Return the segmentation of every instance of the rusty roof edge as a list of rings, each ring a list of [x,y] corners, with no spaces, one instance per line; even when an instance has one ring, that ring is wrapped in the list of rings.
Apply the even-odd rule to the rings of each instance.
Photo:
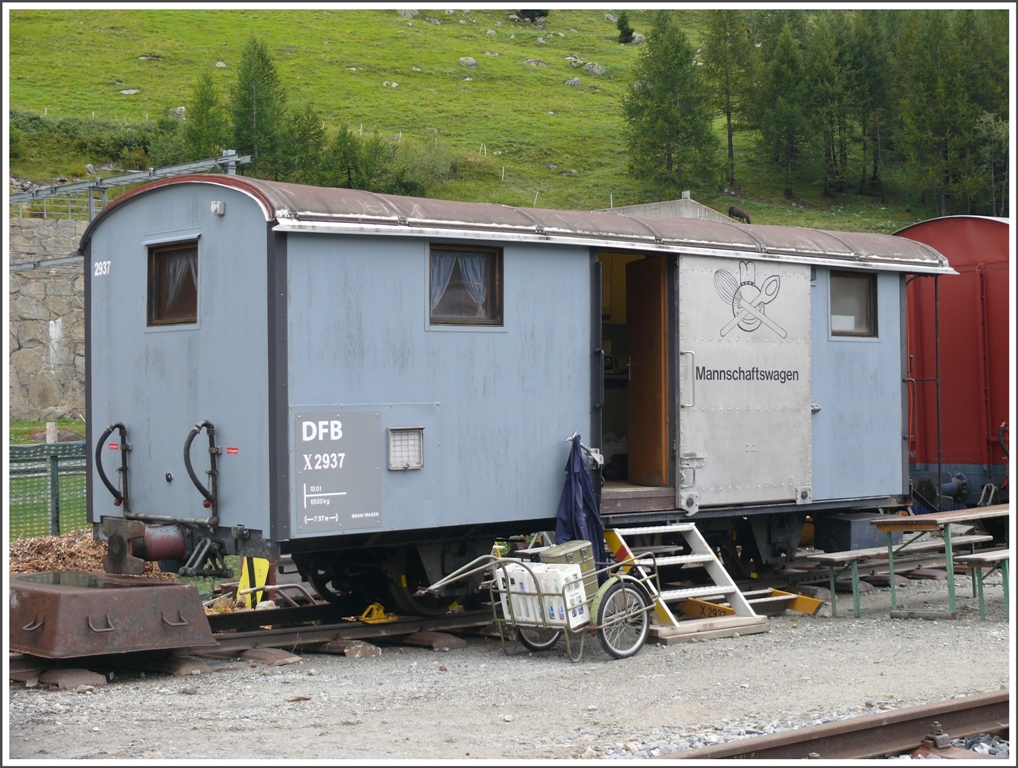
[[[920,241],[911,239],[906,236],[898,236],[897,233],[889,235],[881,233],[856,233],[859,234],[868,234],[892,238],[896,237],[907,240],[919,247],[919,251],[926,252],[929,256],[931,261],[950,270],[945,274],[957,274],[957,272],[951,267],[947,258],[933,247]],[[873,256],[868,257],[846,242],[855,252],[859,254],[859,259],[874,258]],[[827,230],[819,230],[836,237],[844,242],[838,235]],[[885,260],[889,260],[893,257],[887,256],[876,256]],[[902,259],[894,259],[898,262]],[[842,233],[851,235],[852,233]]]
[[[545,230],[544,226],[539,223],[537,219],[532,216],[524,209],[511,206],[507,206],[503,205],[502,207],[508,208],[523,216],[525,218],[532,222],[534,226],[534,231],[539,235],[544,236]]]
[[[414,231],[479,239],[477,235],[502,236],[511,235],[521,240],[564,242],[611,247],[632,247],[665,252],[709,252],[743,257],[748,253],[779,260],[816,264],[824,263],[927,274],[957,274],[944,256],[928,245],[908,238],[901,238],[919,246],[919,253],[928,256],[929,260],[906,256],[865,253],[851,244],[853,233],[834,234],[827,230],[799,228],[828,235],[848,248],[854,257],[851,261],[844,257],[786,247],[766,247],[752,231],[752,225],[740,226],[732,222],[716,222],[733,228],[752,240],[756,246],[699,239],[694,242],[665,238],[642,217],[613,214],[637,224],[651,233],[648,237],[604,231],[576,231],[543,225],[523,208],[503,205],[534,225],[500,224],[489,221],[443,221],[411,218],[418,209],[416,203],[406,216],[399,201],[412,199],[351,189],[357,195],[368,195],[392,215],[296,211],[294,204],[296,193],[283,184],[240,176],[203,174],[167,178],[155,181],[125,195],[100,212],[87,228],[80,241],[79,252],[108,213],[118,209],[126,202],[165,186],[184,183],[201,183],[225,186],[246,194],[260,206],[267,221],[275,220],[287,226],[276,226],[283,231],[313,231],[316,226],[322,231],[362,231],[374,234]],[[857,233],[889,238],[895,236],[872,233]],[[541,209],[553,214],[564,213],[551,209]],[[492,204],[469,203],[483,208]]]
[[[862,252],[860,251],[843,238],[827,230],[817,230],[831,237],[842,244],[854,255],[857,260],[861,260],[863,256]]]
[[[657,230],[656,230],[642,218],[633,216],[628,216],[624,214],[609,214],[614,215],[633,221],[649,230],[656,243],[662,243],[665,241]]]
[[[118,210],[124,205],[160,188],[182,183],[197,183],[221,186],[233,189],[253,199],[261,209],[267,222],[282,215],[293,215],[287,208],[279,209],[279,205],[286,205],[283,195],[270,187],[271,195],[259,185],[253,185],[246,177],[224,174],[188,174],[181,176],[159,179],[125,193],[100,210],[88,225],[79,240],[78,253],[84,253],[84,246],[90,239],[96,227],[112,212]]]
[[[461,229],[442,221],[434,226],[422,226],[417,223],[397,226],[390,222],[310,221],[282,221],[274,227],[274,231],[289,232],[380,235],[422,237],[454,237],[471,240],[488,240],[498,237],[507,238],[520,242],[550,242],[588,247],[595,246],[614,248],[625,247],[673,254],[710,255],[736,259],[752,254],[769,261],[829,266],[844,269],[864,269],[922,274],[957,274],[950,266],[920,262],[885,259],[877,261],[864,261],[844,257],[792,251],[778,252],[770,248],[763,253],[749,247],[740,248],[733,244],[718,245],[696,244],[675,241],[658,243],[630,236],[592,236],[583,234],[563,235],[552,233],[539,234],[528,228],[517,227],[514,231],[474,227]]]

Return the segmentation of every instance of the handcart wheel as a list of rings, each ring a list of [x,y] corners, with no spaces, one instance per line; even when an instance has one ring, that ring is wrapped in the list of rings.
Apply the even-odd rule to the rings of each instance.
[[[606,652],[613,657],[619,659],[632,657],[641,649],[649,633],[650,617],[649,603],[642,589],[632,583],[619,579],[609,584],[600,602],[596,619],[599,628],[598,633],[599,641]]]
[[[534,652],[547,650],[555,645],[561,637],[561,630],[557,629],[538,627],[521,627],[516,627],[517,638],[521,644],[530,651]]]

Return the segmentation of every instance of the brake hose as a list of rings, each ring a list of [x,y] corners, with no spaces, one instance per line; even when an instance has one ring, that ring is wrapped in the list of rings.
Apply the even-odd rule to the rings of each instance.
[[[116,421],[108,426],[97,441],[95,449],[95,462],[97,471],[103,483],[114,497],[114,506],[124,506],[125,512],[129,511],[128,498],[127,453],[129,449],[127,442],[125,424]],[[102,452],[106,440],[115,429],[119,430],[121,458],[121,466],[118,470],[121,474],[122,492],[111,484],[103,469]]]
[[[215,428],[212,422],[204,420],[194,426],[188,434],[183,451],[183,457],[186,470],[192,482],[203,496],[205,500],[202,504],[207,508],[212,507],[215,501],[217,467],[216,469],[216,455],[219,451],[215,444]],[[210,486],[211,490],[204,487],[195,474],[190,459],[190,448],[195,437],[201,432],[202,428],[206,429],[208,436],[211,468],[207,473],[210,478]]]

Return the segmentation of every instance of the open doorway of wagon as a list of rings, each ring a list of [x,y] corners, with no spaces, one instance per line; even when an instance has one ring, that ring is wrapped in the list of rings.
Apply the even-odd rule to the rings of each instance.
[[[602,417],[602,450],[606,458],[601,510],[620,513],[674,508],[674,492],[670,487],[668,446],[669,432],[667,385],[668,375],[667,333],[668,323],[668,262],[664,256],[603,251],[599,256],[602,266],[602,343],[605,351],[604,402]]]

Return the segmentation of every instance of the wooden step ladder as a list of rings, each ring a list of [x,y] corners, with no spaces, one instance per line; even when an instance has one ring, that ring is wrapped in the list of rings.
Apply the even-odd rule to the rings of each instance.
[[[630,567],[636,569],[641,576],[647,576],[646,568],[653,566],[681,565],[704,568],[713,581],[712,585],[687,588],[657,590],[649,580],[657,618],[664,627],[678,629],[680,624],[667,604],[694,599],[712,598],[725,601],[733,613],[720,619],[741,619],[746,621],[729,621],[732,625],[765,627],[754,631],[768,631],[766,616],[758,616],[725,569],[694,523],[671,523],[667,524],[605,530],[605,540],[619,563],[631,558],[633,563]],[[690,554],[655,557],[634,554],[625,537],[668,533],[680,533],[690,549]],[[711,622],[711,632],[717,629],[717,616]],[[683,629],[692,629],[690,621],[683,621]]]

